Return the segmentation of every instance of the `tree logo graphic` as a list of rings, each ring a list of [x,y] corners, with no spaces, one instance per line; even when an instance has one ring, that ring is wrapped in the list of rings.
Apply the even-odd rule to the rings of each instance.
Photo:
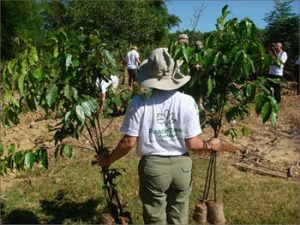
[[[166,126],[172,124],[176,121],[174,113],[170,113],[170,112],[168,109],[163,112],[165,113],[157,113],[156,118],[157,123],[161,124],[165,124]]]

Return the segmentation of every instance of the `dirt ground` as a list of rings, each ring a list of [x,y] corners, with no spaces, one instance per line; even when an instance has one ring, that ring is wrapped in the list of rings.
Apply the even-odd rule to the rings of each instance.
[[[229,137],[221,136],[223,140],[233,146],[240,153],[229,156],[235,158],[236,162],[240,162],[243,157],[251,160],[255,163],[264,163],[264,166],[275,168],[280,168],[284,171],[292,167],[296,169],[296,175],[299,175],[300,145],[300,96],[296,95],[296,91],[292,85],[286,85],[283,89],[282,103],[280,105],[279,118],[277,127],[273,128],[269,122],[263,125],[260,118],[256,116],[255,112],[251,112],[249,116],[240,123],[247,126],[250,130],[249,136],[234,140]],[[52,140],[53,136],[49,131],[49,125],[55,125],[56,121],[52,120],[46,120],[43,112],[39,111],[35,113],[30,112],[20,117],[20,124],[9,130],[1,128],[1,140],[5,147],[10,143],[15,143],[18,149],[29,149],[34,148],[43,144],[49,149],[50,157],[53,156],[54,145]],[[111,132],[118,132],[118,127],[122,120],[122,116],[115,120],[112,128],[110,128]],[[203,138],[209,138],[209,132],[204,131]],[[224,129],[231,125],[226,123]],[[2,189],[4,188],[2,184]]]

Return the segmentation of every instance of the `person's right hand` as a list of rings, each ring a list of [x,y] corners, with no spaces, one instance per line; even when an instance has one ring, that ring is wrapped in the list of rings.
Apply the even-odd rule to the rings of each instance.
[[[97,163],[98,165],[104,167],[102,166],[107,166],[109,165],[108,161],[108,157],[110,156],[106,155],[103,155],[99,156],[101,155],[96,155],[95,157],[97,161]]]

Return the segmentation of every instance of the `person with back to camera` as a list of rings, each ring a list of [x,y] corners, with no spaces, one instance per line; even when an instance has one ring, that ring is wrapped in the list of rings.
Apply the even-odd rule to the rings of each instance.
[[[183,75],[180,71],[180,62],[175,62],[168,52],[168,48],[157,48],[151,52],[147,60],[143,61],[139,68],[139,82],[141,86],[153,89],[152,94],[149,98],[142,98],[136,95],[128,107],[120,130],[124,135],[115,149],[109,155],[97,156],[98,165],[102,166],[106,166],[114,162],[124,156],[137,144],[136,153],[140,158],[138,169],[139,177],[139,195],[143,205],[143,219],[145,224],[188,224],[189,197],[191,192],[192,184],[192,161],[187,150],[204,151],[219,151],[221,144],[219,139],[213,138],[208,141],[201,140],[198,136],[201,132],[199,117],[199,111],[196,103],[192,96],[176,91],[190,80],[190,76]]]
[[[126,55],[124,60],[126,64],[128,73],[128,83],[129,89],[133,90],[134,83],[137,81],[138,73],[138,66],[140,63],[140,57],[138,51],[137,53],[137,48],[136,46],[132,46],[130,51]]]
[[[273,59],[269,68],[269,73],[268,77],[273,78],[282,78],[283,76],[283,71],[284,65],[286,62],[288,58],[287,54],[283,49],[282,43],[278,42],[276,43],[272,43],[272,45],[270,49],[270,54],[274,57],[280,61],[280,64],[274,60]],[[280,103],[281,101],[281,89],[280,84],[274,82],[270,82],[270,86],[274,89],[274,98],[276,99],[277,103]]]

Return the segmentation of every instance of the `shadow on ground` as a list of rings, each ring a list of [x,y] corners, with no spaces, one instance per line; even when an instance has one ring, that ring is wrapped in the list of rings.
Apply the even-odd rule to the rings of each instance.
[[[0,224],[38,224],[42,223],[51,224],[63,224],[64,222],[73,223],[79,222],[86,223],[90,223],[98,217],[100,213],[97,209],[101,199],[97,200],[92,198],[82,202],[74,201],[67,198],[64,191],[58,191],[53,199],[45,199],[40,201],[40,205],[42,213],[43,219],[40,218],[32,212],[28,210],[20,209],[15,209],[7,214],[6,215],[4,209],[1,214],[2,222],[0,219]]]
[[[39,220],[38,219],[34,213],[30,211],[21,209],[16,209],[12,211],[7,215],[3,215],[3,219],[2,223],[5,224],[39,224]]]
[[[91,198],[83,202],[77,202],[67,198],[63,191],[59,191],[53,200],[43,200],[40,202],[43,212],[52,219],[49,220],[48,223],[53,224],[62,224],[66,220],[74,222],[79,221],[83,222],[90,221],[96,216],[100,214],[95,210],[101,201]]]

